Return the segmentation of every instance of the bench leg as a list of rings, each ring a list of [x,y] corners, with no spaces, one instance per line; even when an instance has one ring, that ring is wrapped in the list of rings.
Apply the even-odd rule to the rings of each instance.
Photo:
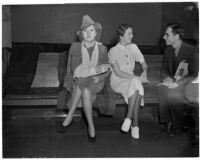
[[[115,115],[116,105],[115,100],[113,99],[109,99],[109,104],[108,102],[109,106],[107,108],[106,115],[113,116]]]

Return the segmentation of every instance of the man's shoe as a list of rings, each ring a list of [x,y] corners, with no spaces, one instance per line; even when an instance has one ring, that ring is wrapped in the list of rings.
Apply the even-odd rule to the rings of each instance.
[[[170,136],[173,136],[182,135],[183,133],[181,130],[176,128],[177,129],[173,128],[172,128],[169,133]]]
[[[172,122],[162,122],[161,124],[160,122],[160,127],[161,127],[163,132],[166,133],[170,133],[172,129]]]

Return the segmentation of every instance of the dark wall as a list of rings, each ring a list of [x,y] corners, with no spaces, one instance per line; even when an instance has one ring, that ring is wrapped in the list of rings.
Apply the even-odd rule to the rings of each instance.
[[[160,3],[130,3],[128,4],[83,4],[49,5],[19,5],[11,7],[12,33],[12,41],[17,42],[35,42],[58,43],[70,43],[75,40],[76,36],[76,32],[80,27],[83,15],[86,14],[90,15],[94,20],[101,22],[103,29],[102,37],[101,42],[108,44],[112,43],[115,36],[115,31],[116,27],[122,23],[128,23],[133,25],[134,38],[134,42],[144,45],[157,45],[160,36],[162,8]]]
[[[76,40],[76,32],[80,27],[83,15],[88,14],[95,20],[101,23],[103,27],[103,31],[101,41],[106,44],[111,44],[115,38],[115,28],[122,23],[128,23],[133,25],[133,31],[134,37],[133,41],[140,45],[158,45],[164,32],[165,24],[172,22],[180,22],[185,28],[185,39],[198,39],[198,10],[197,3],[187,2],[182,3],[178,2],[174,3],[170,3],[135,3],[89,4],[80,4],[34,5],[15,5],[11,6],[11,15],[12,41],[14,42],[59,43],[70,43]]]
[[[178,22],[179,23],[185,28],[185,38],[188,39],[198,39],[199,33],[199,28],[198,24],[199,22],[198,3],[189,2],[187,2],[182,3],[163,3],[162,6],[162,27],[161,31],[163,34],[165,26],[168,23]]]

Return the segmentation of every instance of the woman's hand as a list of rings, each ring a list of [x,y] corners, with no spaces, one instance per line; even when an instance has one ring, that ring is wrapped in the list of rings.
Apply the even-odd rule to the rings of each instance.
[[[145,69],[140,76],[142,84],[143,83],[150,83],[147,79],[147,71]]]
[[[94,81],[94,83],[98,83],[100,79],[100,77],[98,76],[94,76],[92,77]]]
[[[95,68],[95,69],[97,73],[99,73],[107,71],[111,66],[110,64],[102,64],[98,66]]]

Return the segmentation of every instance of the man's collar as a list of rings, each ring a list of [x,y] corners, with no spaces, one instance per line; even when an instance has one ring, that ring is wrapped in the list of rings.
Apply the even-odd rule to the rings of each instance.
[[[175,50],[179,50],[180,49],[182,44],[182,40],[180,40],[173,46],[172,46]]]

